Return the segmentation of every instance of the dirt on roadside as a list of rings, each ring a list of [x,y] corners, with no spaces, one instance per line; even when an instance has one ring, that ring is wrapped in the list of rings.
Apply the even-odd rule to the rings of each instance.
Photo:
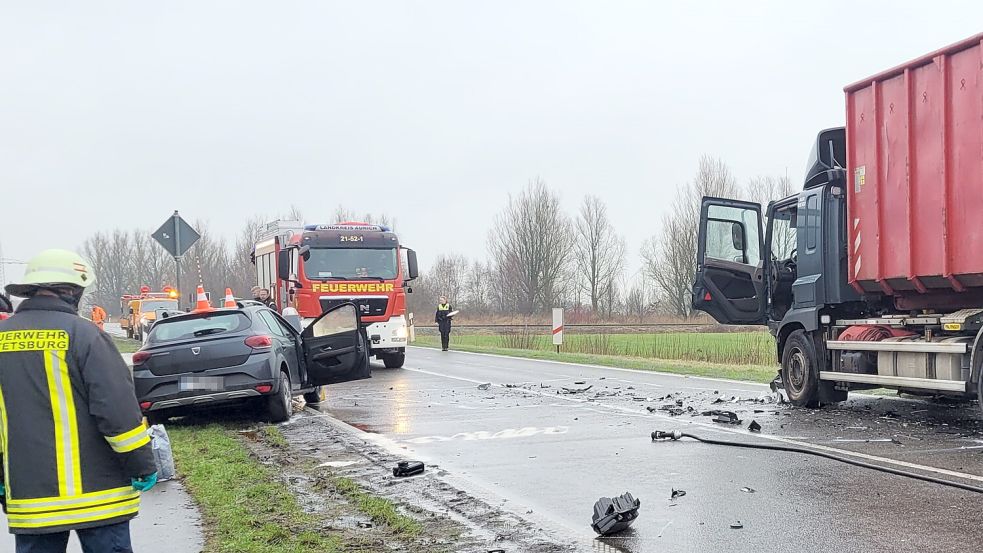
[[[513,552],[561,553],[575,551],[570,543],[562,543],[542,528],[513,514],[491,505],[447,483],[439,469],[430,466],[422,475],[405,478],[393,477],[392,468],[400,459],[378,447],[325,423],[318,415],[303,411],[288,422],[276,427],[285,439],[286,444],[257,429],[241,431],[247,445],[260,461],[282,475],[303,509],[315,515],[323,524],[322,530],[343,536],[350,551],[360,551],[486,553],[499,550]],[[358,484],[366,493],[387,499],[396,505],[398,513],[419,521],[422,531],[410,532],[392,527],[360,510],[351,497],[338,488],[338,479],[349,479]]]

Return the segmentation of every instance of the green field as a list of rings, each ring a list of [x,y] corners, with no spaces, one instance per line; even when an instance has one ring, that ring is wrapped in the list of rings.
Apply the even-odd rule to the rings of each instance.
[[[685,333],[619,334],[567,334],[559,351],[567,353],[669,360],[693,361],[709,363],[745,365],[772,365],[776,363],[775,344],[773,338],[766,332],[702,333]],[[452,344],[457,347],[508,349],[542,351],[556,351],[548,335],[515,333],[498,335],[472,335],[452,334]],[[417,344],[431,346],[439,342],[439,337],[417,336]]]

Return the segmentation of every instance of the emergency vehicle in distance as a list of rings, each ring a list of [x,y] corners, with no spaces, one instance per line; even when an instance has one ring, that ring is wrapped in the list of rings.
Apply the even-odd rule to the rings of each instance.
[[[126,333],[127,337],[142,341],[155,321],[160,310],[171,311],[177,311],[179,292],[169,287],[164,287],[161,292],[150,292],[149,286],[142,286],[139,294],[129,294],[121,297],[121,309],[120,326]]]
[[[269,289],[280,312],[286,307],[295,308],[306,325],[324,312],[341,303],[351,302],[357,305],[362,323],[372,354],[383,362],[387,368],[400,368],[404,363],[409,332],[406,310],[406,294],[412,291],[406,284],[418,276],[416,251],[401,246],[395,233],[389,227],[359,222],[344,222],[328,225],[303,224],[299,222],[277,220],[261,228],[252,256],[257,272],[257,282],[260,287]],[[406,257],[405,269],[401,260],[403,251]]]

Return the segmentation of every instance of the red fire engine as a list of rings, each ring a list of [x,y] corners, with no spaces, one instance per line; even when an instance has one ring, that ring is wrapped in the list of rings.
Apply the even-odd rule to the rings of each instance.
[[[280,311],[289,306],[297,310],[305,325],[325,311],[343,302],[357,304],[372,354],[384,362],[386,368],[397,368],[403,365],[409,332],[406,314],[406,294],[411,291],[406,283],[418,277],[416,252],[401,246],[395,233],[386,226],[355,222],[346,222],[329,225],[304,225],[298,222],[275,221],[262,228],[253,254],[258,286],[270,290]],[[406,264],[401,263],[405,253]]]

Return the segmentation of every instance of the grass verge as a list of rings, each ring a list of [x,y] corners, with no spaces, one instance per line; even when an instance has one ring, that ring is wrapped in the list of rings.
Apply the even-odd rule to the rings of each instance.
[[[292,493],[275,473],[255,460],[233,431],[216,424],[205,426],[183,427],[175,425],[169,428],[176,463],[187,487],[200,505],[209,528],[206,551],[246,553],[329,553],[344,550],[342,540],[336,536],[327,536],[312,530],[319,528],[318,520],[301,509]]]
[[[135,353],[142,345],[139,341],[131,339],[113,336],[112,339],[118,350],[122,353]]]
[[[348,478],[342,477],[335,477],[331,480],[335,488],[355,504],[359,511],[370,517],[376,523],[384,524],[396,534],[411,536],[419,535],[423,528],[421,524],[416,520],[401,514],[397,511],[396,506],[389,500],[365,492],[358,483]]]
[[[518,349],[460,343],[452,337],[451,346],[454,350],[494,354],[522,358],[559,361],[574,363],[654,371],[693,376],[720,378],[761,383],[769,383],[777,374],[777,366],[757,365],[735,365],[710,363],[694,361],[668,360],[621,356],[560,352],[528,349]],[[418,336],[413,345],[435,348],[439,346],[439,337]]]

